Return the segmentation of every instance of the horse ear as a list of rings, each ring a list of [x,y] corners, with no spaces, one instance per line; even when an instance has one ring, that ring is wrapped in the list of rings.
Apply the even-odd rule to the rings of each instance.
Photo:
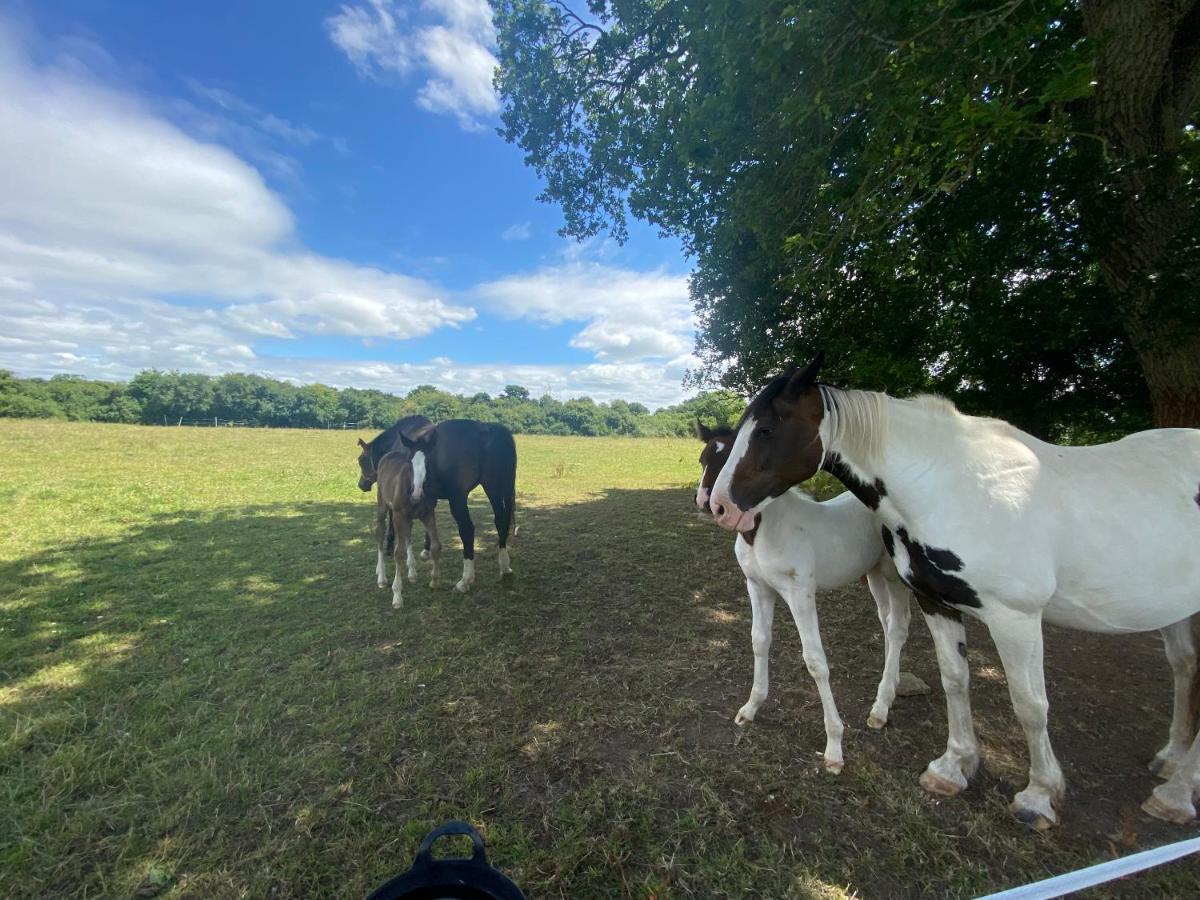
[[[362,438],[358,438],[358,445],[364,450],[368,449],[368,445]]]
[[[823,351],[818,351],[815,357],[805,367],[793,366],[790,372],[790,376],[785,389],[785,394],[791,398],[795,398],[815,384],[817,375],[823,363],[824,356]]]
[[[707,427],[698,419],[696,423],[695,433],[698,438],[705,443],[707,443],[713,439],[714,433],[711,429]]]

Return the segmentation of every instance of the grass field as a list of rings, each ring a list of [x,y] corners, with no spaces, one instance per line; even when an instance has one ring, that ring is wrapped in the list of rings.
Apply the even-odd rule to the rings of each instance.
[[[989,640],[972,627],[973,700],[987,767],[962,797],[938,802],[920,791],[916,777],[944,744],[944,716],[930,640],[917,616],[904,666],[936,686],[933,695],[899,700],[884,733],[864,727],[883,655],[873,605],[858,585],[823,596],[821,612],[836,694],[846,722],[846,773],[834,778],[820,770],[821,712],[786,614],[777,615],[770,701],[746,730],[731,723],[750,686],[749,613],[729,536],[699,518],[690,504],[699,444],[680,440],[518,438],[520,535],[513,545],[514,585],[498,585],[494,533],[481,494],[472,499],[480,546],[477,588],[466,598],[448,592],[459,569],[456,532],[443,503],[444,587],[407,586],[401,613],[374,584],[370,499],[355,489],[354,433],[178,429],[0,421],[0,897],[358,897],[408,865],[422,835],[447,818],[467,818],[485,834],[492,859],[534,897],[969,897],[1196,833],[1145,819],[1136,808],[1156,783],[1143,766],[1165,737],[1169,705],[1167,667],[1153,635],[1119,641],[1062,633],[1048,635],[1052,733],[1070,785],[1063,827],[1043,836],[1026,835],[1008,817],[1007,799],[1023,782],[1026,753]],[[1200,896],[1200,866],[1183,862],[1095,896]]]

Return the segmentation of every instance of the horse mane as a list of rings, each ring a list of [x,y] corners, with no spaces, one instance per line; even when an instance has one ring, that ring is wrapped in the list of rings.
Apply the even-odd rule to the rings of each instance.
[[[890,399],[886,394],[867,391],[841,389],[822,383],[818,385],[824,408],[824,422],[827,426],[826,444],[844,448],[866,464],[878,462],[887,437],[888,419],[886,402]]]
[[[380,459],[389,452],[398,450],[407,451],[400,440],[400,436],[404,429],[413,425],[416,419],[426,419],[419,427],[418,431],[423,432],[434,425],[423,416],[415,415],[403,417],[367,443],[373,466],[378,466]]]

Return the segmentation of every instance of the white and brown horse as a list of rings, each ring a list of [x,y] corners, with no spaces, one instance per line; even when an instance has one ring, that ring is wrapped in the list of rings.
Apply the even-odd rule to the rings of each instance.
[[[400,438],[402,434],[411,434],[418,430],[432,425],[431,420],[422,415],[411,415],[400,419],[369,442],[358,439],[359,452],[358,463],[360,470],[358,485],[363,492],[369,492],[376,482],[378,466],[385,455],[394,450],[405,450]],[[392,522],[390,517],[387,521],[386,546],[377,553],[377,578],[381,587],[386,586],[385,555],[393,553],[395,536]],[[421,558],[428,558],[432,541],[431,534],[427,531]],[[410,547],[407,551],[410,559],[412,555]]]
[[[419,519],[424,523],[429,544],[428,553],[433,562],[429,587],[436,587],[441,546],[436,529],[436,502],[432,496],[418,490],[419,463],[403,448],[384,454],[372,473],[377,484],[377,507],[375,529],[379,558],[377,573],[379,587],[386,587],[385,547],[388,543],[391,526],[395,529],[394,549],[395,575],[392,584],[393,608],[400,609],[402,604],[401,548],[405,549],[408,581],[416,582],[418,575],[411,545],[412,522]]]
[[[412,455],[414,471],[414,492],[419,497],[425,491],[432,499],[445,498],[458,527],[463,549],[463,575],[454,587],[459,593],[468,591],[475,579],[474,560],[474,526],[468,510],[468,494],[477,486],[482,486],[492,506],[499,545],[499,566],[502,579],[512,575],[508,545],[510,526],[515,534],[515,487],[517,456],[512,433],[502,425],[472,420],[448,420],[435,425],[428,425],[409,434],[401,432],[400,440]]]
[[[1200,696],[1192,620],[1200,610],[1200,430],[1159,428],[1095,447],[1070,447],[1047,444],[1002,421],[963,415],[944,399],[928,397],[899,400],[880,393],[841,390],[816,382],[819,359],[774,379],[753,400],[739,424],[729,460],[715,484],[711,504],[719,523],[732,529],[749,530],[765,505],[825,467],[874,511],[898,570],[925,608],[955,619],[965,612],[987,625],[1004,665],[1013,706],[1026,735],[1030,754],[1030,784],[1015,796],[1011,809],[1022,822],[1039,829],[1055,824],[1066,786],[1047,734],[1048,705],[1043,672],[1042,621],[1082,630],[1119,633],[1161,630],[1176,685],[1169,740],[1150,765],[1167,777],[1142,807],[1154,816],[1182,823],[1195,817],[1194,796],[1200,784],[1200,745],[1192,701]],[[952,719],[950,747],[922,776],[927,788],[957,789],[970,773],[960,762]]]
[[[769,694],[768,660],[776,598],[781,596],[787,604],[800,634],[804,662],[817,687],[823,708],[826,736],[823,765],[830,773],[841,773],[844,763],[842,748],[843,725],[830,686],[829,670],[818,625],[815,591],[841,586],[865,577],[875,602],[884,632],[885,654],[883,673],[867,723],[875,729],[884,728],[896,694],[901,653],[908,634],[910,619],[910,593],[900,580],[890,557],[886,555],[873,514],[849,492],[822,503],[796,491],[788,491],[760,512],[755,526],[738,534],[735,544],[735,555],[744,574],[751,603],[751,625],[754,660],[753,685],[748,700],[735,715],[736,724],[750,723]],[[699,460],[702,469],[695,505],[708,512],[710,491],[729,457],[735,437],[729,428],[710,429],[697,422],[697,435],[705,444]]]

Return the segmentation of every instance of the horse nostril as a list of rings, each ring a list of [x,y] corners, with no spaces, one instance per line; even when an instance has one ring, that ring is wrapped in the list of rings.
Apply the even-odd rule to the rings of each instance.
[[[703,506],[703,510],[707,513],[711,513],[712,511],[710,503],[706,501]]]
[[[725,511],[723,504],[718,504],[712,508],[716,515],[716,516],[720,517],[724,515]]]

